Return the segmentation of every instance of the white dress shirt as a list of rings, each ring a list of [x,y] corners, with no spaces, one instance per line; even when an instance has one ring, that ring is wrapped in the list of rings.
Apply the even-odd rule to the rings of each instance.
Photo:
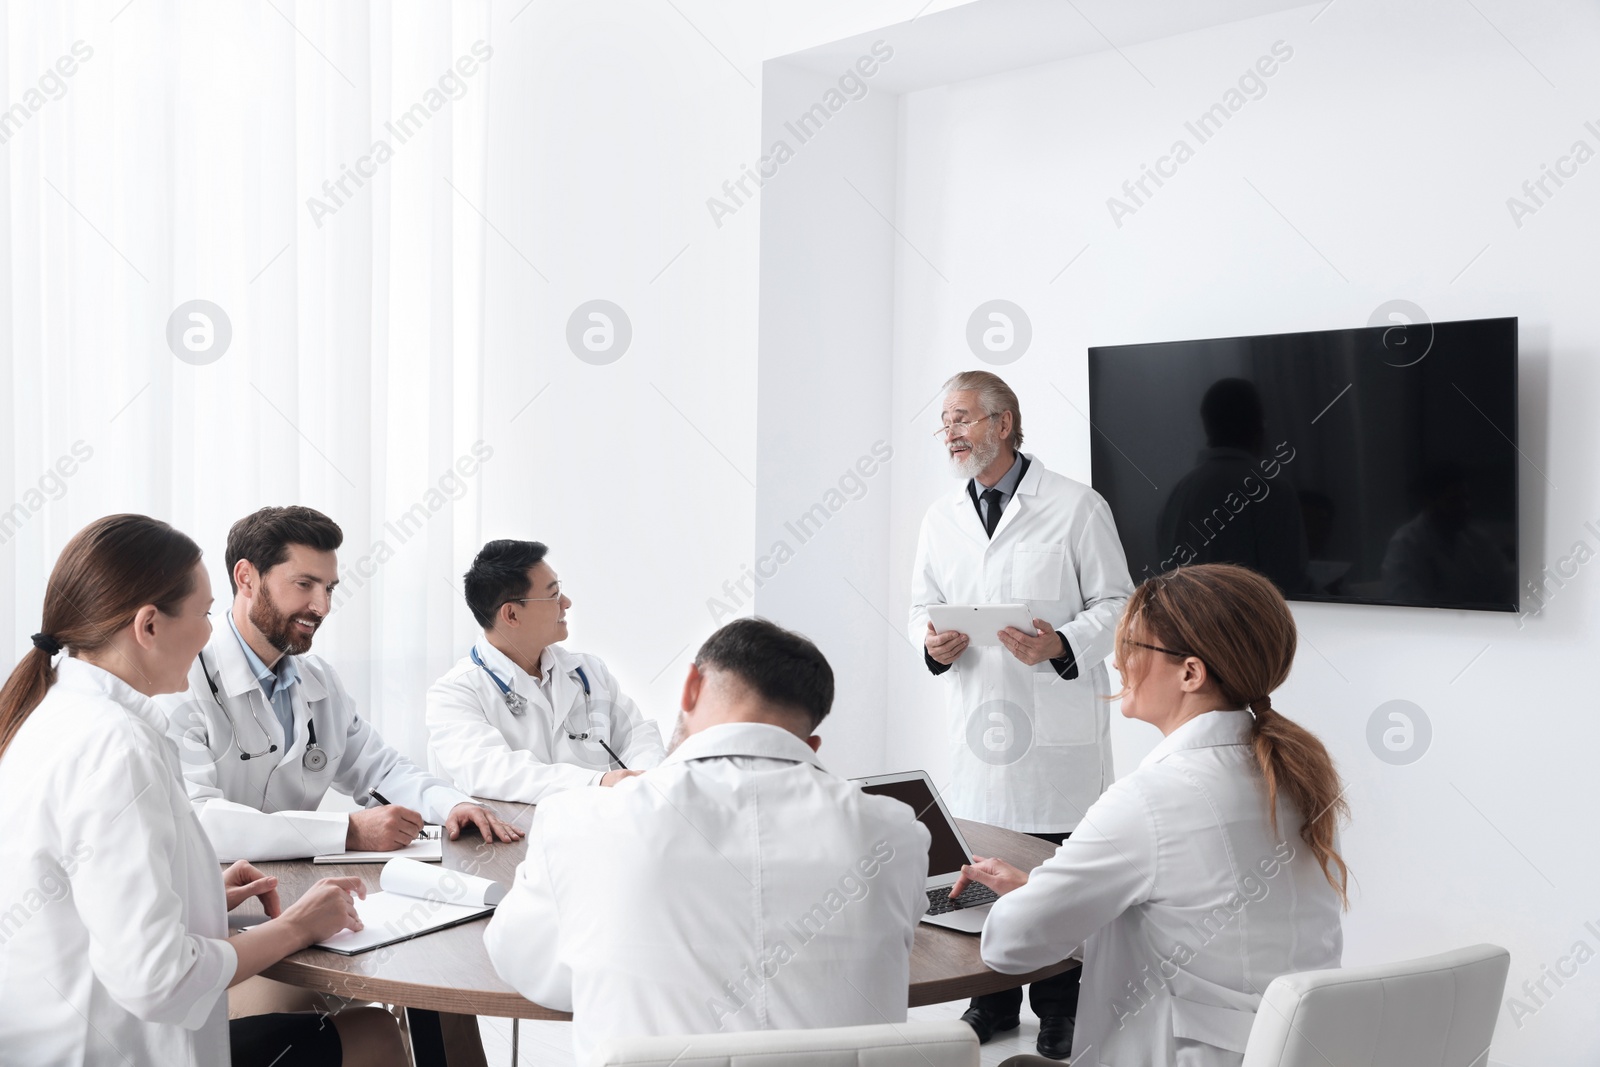
[[[237,968],[237,954],[227,940],[226,903],[220,867],[188,801],[164,717],[153,702],[104,669],[64,656],[55,685],[24,723],[0,762],[0,823],[5,829],[6,859],[0,867],[0,1064],[211,1067],[229,1060],[226,989]]]
[[[301,858],[344,851],[350,821],[347,813],[316,811],[330,787],[370,807],[380,803],[369,794],[376,788],[388,801],[418,811],[428,822],[443,823],[452,807],[472,800],[447,782],[431,776],[386,743],[361,715],[333,668],[314,654],[294,657],[298,681],[291,687],[294,733],[289,742],[237,638],[228,628],[219,628],[192,667],[188,692],[163,699],[193,806],[223,862],[244,858],[257,861]],[[314,734],[317,747],[327,756],[320,769],[307,768],[304,757]]]
[[[1058,961],[1083,944],[1084,966],[1074,1044],[1074,1063],[1090,1067],[1237,1067],[1264,989],[1281,974],[1339,966],[1342,949],[1340,901],[1298,832],[1303,818],[1280,792],[1275,836],[1264,805],[1265,789],[1251,746],[1252,715],[1244,711],[1212,711],[1189,720],[1161,741],[1135,772],[1113,784],[1088,811],[1074,834],[1018,888],[996,902],[982,932],[982,959],[1001,973],[1022,973]]]
[[[976,479],[969,479],[967,485],[969,495],[977,502],[980,518],[987,526],[989,520],[990,502],[983,494],[992,492],[998,495],[996,503],[1002,514],[1016,491],[1026,467],[1029,463],[1022,454],[1013,451],[1013,462],[993,486],[985,486]]]
[[[853,783],[825,771],[807,744],[779,726],[731,722],[688,737],[657,769],[604,790],[572,790],[539,804],[513,887],[486,928],[485,943],[497,972],[529,1000],[574,1013],[574,1050],[582,1067],[602,1037],[840,1026],[905,1021],[909,989],[909,958],[916,924],[926,908],[928,834],[907,804],[865,794]]]
[[[466,655],[429,689],[426,702],[430,771],[476,796],[535,804],[557,791],[597,783],[615,765],[601,740],[631,769],[644,770],[657,766],[665,753],[659,729],[621,689],[619,684],[600,658],[551,645],[543,649],[537,681],[485,638],[473,646],[484,666]],[[527,702],[521,714],[513,713],[496,678]],[[579,669],[587,676],[590,692],[585,694]]]

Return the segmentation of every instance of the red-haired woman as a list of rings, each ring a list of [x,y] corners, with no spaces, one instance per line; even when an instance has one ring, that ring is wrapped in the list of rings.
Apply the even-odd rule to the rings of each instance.
[[[1123,679],[1122,714],[1159,727],[1165,738],[1134,772],[1118,780],[1086,813],[1078,829],[1051,858],[1028,874],[994,859],[979,860],[963,874],[1003,893],[987,920],[981,941],[984,961],[1000,972],[1019,973],[1050,965],[1083,944],[1083,978],[1074,1045],[1074,1064],[1238,1067],[1264,988],[1281,974],[1339,966],[1342,948],[1341,907],[1346,904],[1347,868],[1337,850],[1336,826],[1346,812],[1338,775],[1321,741],[1274,709],[1269,696],[1288,676],[1296,649],[1295,624],[1281,595],[1267,579],[1240,566],[1213,564],[1181,568],[1144,582],[1130,599],[1118,627],[1114,659]]]

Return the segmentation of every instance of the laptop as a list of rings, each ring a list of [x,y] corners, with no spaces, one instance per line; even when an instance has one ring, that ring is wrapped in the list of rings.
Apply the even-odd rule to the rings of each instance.
[[[926,882],[929,909],[921,922],[966,932],[980,932],[992,904],[998,897],[992,890],[975,881],[970,883],[957,901],[951,901],[948,896],[964,865],[971,862],[972,853],[926,772],[913,771],[854,779],[866,793],[891,797],[910,806],[931,835],[928,876]]]

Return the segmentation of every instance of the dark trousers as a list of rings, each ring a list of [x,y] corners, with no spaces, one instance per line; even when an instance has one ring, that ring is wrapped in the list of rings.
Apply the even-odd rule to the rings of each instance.
[[[1059,1015],[1075,1018],[1079,998],[1081,969],[1076,966],[1061,974],[1032,983],[1028,988],[1030,1007],[1040,1017]],[[1022,1003],[1024,988],[1020,985],[1010,989],[972,998],[969,1009],[983,1009],[995,1015],[1003,1017],[1018,1014]],[[1060,845],[1071,834],[1033,834],[1032,836]]]

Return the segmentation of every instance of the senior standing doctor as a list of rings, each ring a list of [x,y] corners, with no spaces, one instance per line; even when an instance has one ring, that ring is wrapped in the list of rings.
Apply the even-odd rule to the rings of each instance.
[[[452,840],[470,823],[488,840],[517,840],[521,835],[446,782],[430,776],[383,741],[375,729],[360,716],[332,666],[307,652],[330,607],[343,531],[324,514],[305,507],[267,507],[236,522],[229,532],[226,561],[235,596],[226,617],[193,665],[187,694],[170,708],[170,733],[179,749],[190,797],[207,833],[223,862],[242,857],[276,861],[353,850],[389,851],[414,841],[426,821],[444,824]],[[351,814],[316,811],[329,788],[361,799],[369,807]]]
[[[1294,621],[1282,596],[1267,578],[1236,565],[1208,564],[1180,568],[1144,582],[1134,594],[1117,632],[1116,661],[1124,682],[1122,713],[1160,728],[1164,738],[1135,771],[1112,785],[1053,856],[1027,875],[999,860],[975,858],[954,889],[973,877],[1001,893],[985,923],[981,945],[984,962],[1000,972],[1019,973],[1054,962],[1083,944],[1083,1000],[1079,1012],[1073,1063],[1091,1067],[1238,1067],[1265,988],[1282,974],[1340,966],[1348,871],[1337,849],[1336,828],[1347,811],[1338,774],[1321,740],[1274,709],[1270,697],[1292,668],[1297,639]]]
[[[1045,468],[1037,458],[1018,451],[1024,437],[1016,393],[994,374],[971,370],[946,381],[942,433],[952,472],[964,482],[961,489],[933,503],[922,522],[911,586],[910,630],[929,670],[945,679],[953,765],[943,796],[955,815],[1039,836],[1059,844],[1114,778],[1109,733],[1109,677],[1103,662],[1112,650],[1115,623],[1133,587],[1108,505],[1092,489]],[[934,631],[928,605],[1026,603],[1033,620],[1033,634],[1011,627],[1001,633],[1001,646],[970,647],[968,634]],[[1077,1002],[1077,970],[1032,984],[1029,1001],[1040,1020],[1039,1053],[1060,1060],[1069,1054]],[[964,1017],[982,1041],[1019,1025],[1020,988],[974,998]]]
[[[426,705],[430,770],[475,795],[534,804],[560,790],[587,785],[609,786],[659,764],[665,754],[658,727],[642,714],[598,656],[565,650],[559,643],[568,637],[566,614],[571,605],[540,541],[496,540],[484,545],[464,578],[465,600],[484,633],[468,653],[429,689]]]

